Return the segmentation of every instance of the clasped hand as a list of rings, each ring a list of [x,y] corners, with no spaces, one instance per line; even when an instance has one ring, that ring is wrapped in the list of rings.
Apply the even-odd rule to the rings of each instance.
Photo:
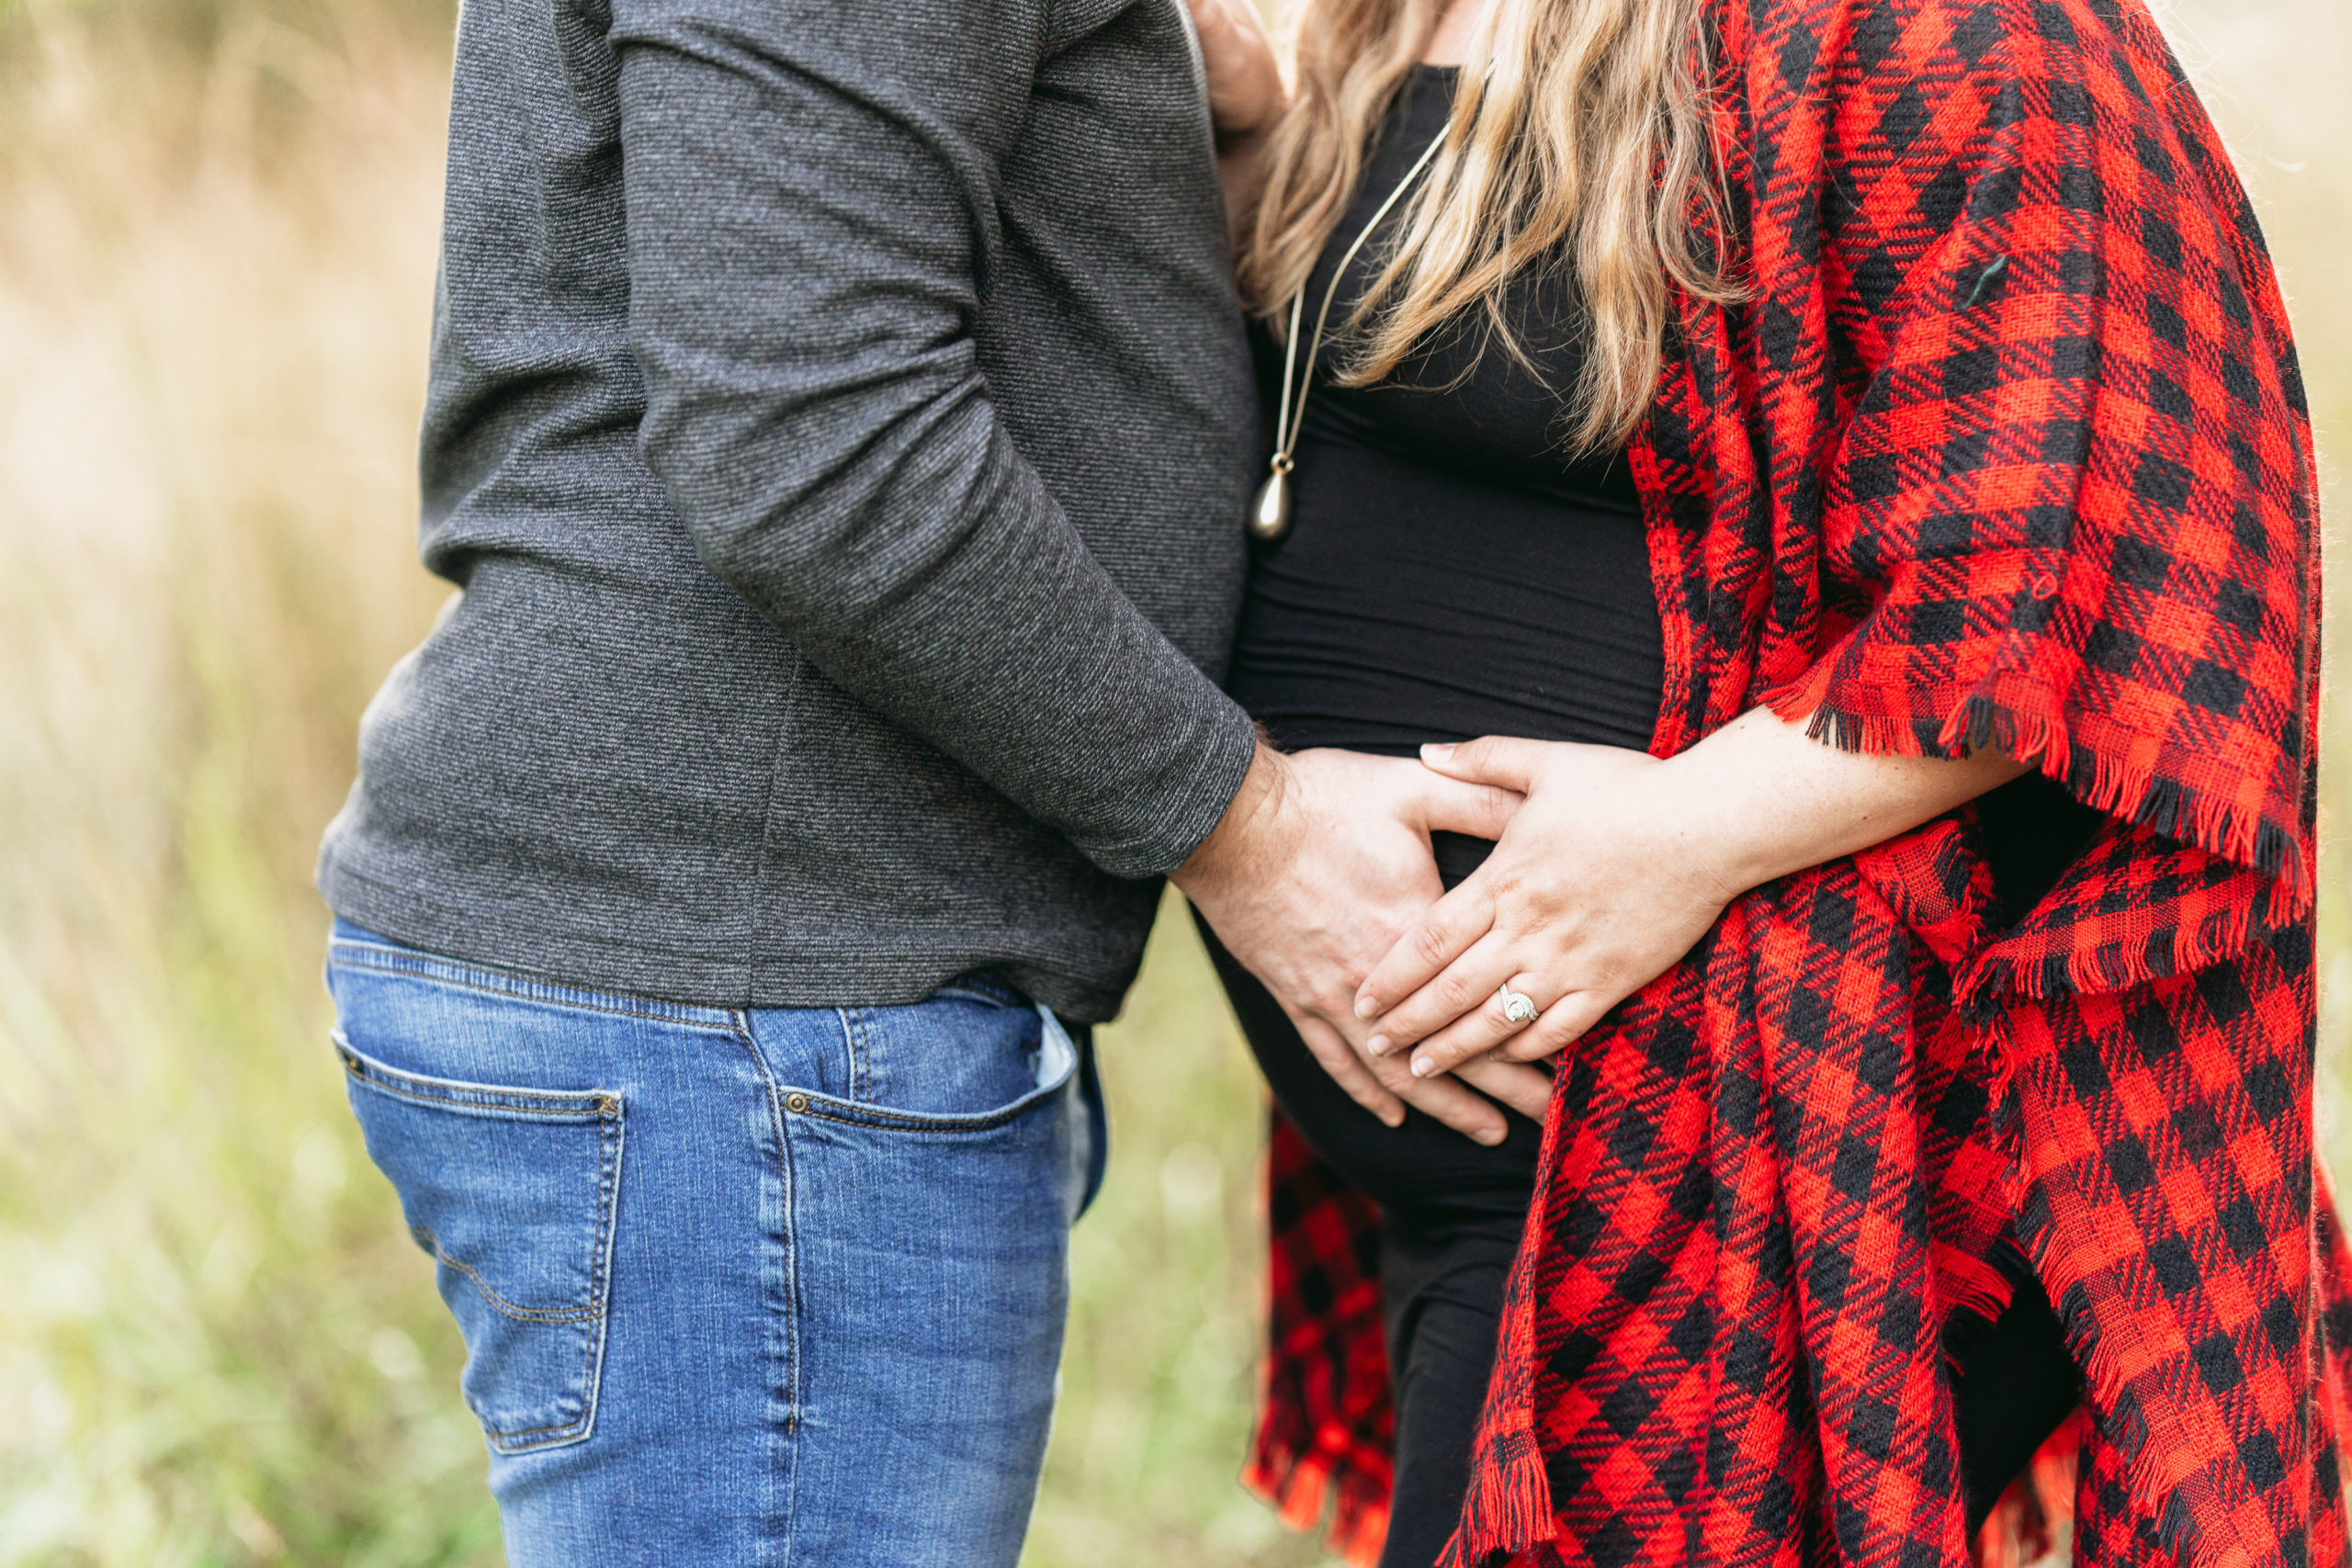
[[[1430,845],[1433,829],[1493,838],[1521,804],[1511,792],[1447,778],[1410,760],[1385,759],[1342,750],[1312,750],[1287,757],[1262,747],[1226,820],[1172,878],[1228,949],[1274,996],[1322,1066],[1349,1095],[1392,1127],[1402,1122],[1408,1103],[1484,1144],[1502,1142],[1509,1126],[1489,1096],[1531,1116],[1541,1116],[1550,1089],[1545,1074],[1501,1060],[1466,1066],[1458,1076],[1412,1075],[1404,1061],[1375,1059],[1366,1049],[1369,1028],[1353,1011],[1359,983],[1442,892]]]
[[[1561,1049],[1626,995],[1670,964],[1705,931],[1730,895],[1678,841],[1656,803],[1658,763],[1645,754],[1609,748],[1489,739],[1430,753],[1421,764],[1338,750],[1262,755],[1227,824],[1175,878],[1227,946],[1275,996],[1327,1071],[1360,1103],[1394,1126],[1408,1102],[1484,1143],[1498,1142],[1508,1129],[1496,1107],[1464,1085],[1539,1119],[1549,1093],[1549,1077],[1522,1065]],[[1500,840],[1487,864],[1451,894],[1442,894],[1429,842],[1432,829]],[[1506,979],[1546,1011],[1524,1031],[1504,1019],[1498,989]]]
[[[1351,1010],[1373,1028],[1366,1049],[1376,1060],[1407,1053],[1417,1078],[1447,1073],[1489,1055],[1524,1063],[1549,1057],[1578,1039],[1615,1006],[1679,961],[1715,921],[1741,885],[1720,866],[1692,812],[1680,808],[1676,768],[1645,753],[1615,747],[1487,738],[1459,746],[1424,748],[1425,764],[1454,780],[1507,790],[1521,797],[1487,863],[1411,926],[1359,987]],[[1532,1023],[1510,1017],[1501,998],[1504,986],[1541,1010]]]
[[[1849,752],[1811,739],[1805,725],[1757,708],[1668,761],[1627,749],[1497,738],[1425,750],[1420,764],[1326,750],[1284,759],[1264,750],[1228,819],[1175,878],[1238,958],[1281,1000],[1325,1066],[1359,1101],[1395,1125],[1408,1102],[1487,1143],[1504,1135],[1502,1115],[1464,1083],[1535,1117],[1548,1098],[1549,1077],[1524,1065],[1556,1054],[1686,954],[1740,893],[1854,852],[1933,818],[2029,771],[2029,763],[1989,750],[1957,759]],[[1428,836],[1435,828],[1498,840],[1476,874],[1442,897]],[[1509,1017],[1500,993],[1505,984],[1541,1010],[1532,1023]]]

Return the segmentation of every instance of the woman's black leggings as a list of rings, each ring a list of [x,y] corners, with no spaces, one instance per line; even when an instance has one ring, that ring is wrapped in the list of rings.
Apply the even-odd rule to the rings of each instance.
[[[1351,1100],[1319,1066],[1276,1001],[1203,927],[1203,933],[1250,1046],[1283,1112],[1324,1161],[1381,1206],[1384,1317],[1396,1393],[1396,1454],[1390,1530],[1379,1568],[1430,1568],[1457,1524],[1498,1335],[1502,1292],[1532,1195],[1541,1129],[1508,1110],[1510,1134],[1502,1145],[1486,1148],[1415,1111],[1393,1132]],[[2013,1304],[1996,1325],[1954,1326],[1950,1345],[1959,1363],[1954,1397],[1971,1532],[2079,1398],[2081,1382],[2049,1303],[2029,1272],[2023,1271]]]

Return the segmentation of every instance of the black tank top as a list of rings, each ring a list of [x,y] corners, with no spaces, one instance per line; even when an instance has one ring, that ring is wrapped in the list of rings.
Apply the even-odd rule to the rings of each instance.
[[[1664,656],[1637,496],[1622,450],[1574,461],[1564,454],[1567,411],[1582,360],[1573,288],[1558,275],[1521,276],[1506,308],[1535,371],[1486,339],[1476,314],[1440,328],[1380,384],[1357,389],[1329,384],[1351,344],[1337,331],[1379,265],[1403,202],[1351,264],[1337,297],[1295,456],[1294,526],[1285,539],[1256,548],[1228,689],[1284,749],[1332,746],[1400,756],[1427,741],[1455,741],[1492,733],[1646,749],[1661,703]],[[1340,256],[1447,120],[1455,74],[1450,68],[1419,66],[1387,114],[1361,187],[1306,287],[1305,337]],[[1281,351],[1261,334],[1260,352],[1269,409],[1280,400]]]

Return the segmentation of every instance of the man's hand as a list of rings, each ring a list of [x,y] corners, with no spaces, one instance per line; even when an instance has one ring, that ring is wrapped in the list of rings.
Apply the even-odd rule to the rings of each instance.
[[[1201,45],[1213,124],[1220,146],[1267,132],[1287,104],[1287,92],[1270,35],[1252,0],[1187,0]]]
[[[1222,185],[1226,190],[1230,227],[1237,244],[1253,214],[1264,172],[1264,155],[1271,133],[1288,104],[1288,93],[1269,33],[1253,0],[1187,0],[1201,46]]]
[[[1261,747],[1247,781],[1219,829],[1171,877],[1233,953],[1277,998],[1318,1060],[1350,1095],[1392,1127],[1401,1122],[1407,1102],[1487,1145],[1501,1142],[1508,1125],[1494,1104],[1445,1076],[1414,1078],[1401,1059],[1375,1062],[1363,1049],[1368,1030],[1352,1016],[1356,989],[1374,964],[1442,894],[1428,836],[1434,828],[1495,839],[1520,802],[1511,791],[1446,779],[1409,761],[1376,758],[1341,750],[1311,750],[1289,758]],[[1475,1065],[1463,1077],[1487,1093],[1540,1120],[1549,1093],[1549,1078],[1535,1069],[1498,1061]]]

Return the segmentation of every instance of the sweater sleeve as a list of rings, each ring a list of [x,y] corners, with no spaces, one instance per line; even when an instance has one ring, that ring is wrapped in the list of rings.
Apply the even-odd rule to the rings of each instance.
[[[1255,740],[1247,716],[1141,614],[1094,559],[993,407],[971,333],[1000,234],[998,176],[1024,120],[1049,16],[1039,0],[925,0],[879,6],[823,0],[623,0],[615,7],[634,347],[648,385],[642,446],[707,567],[743,594],[834,682],[961,762],[1114,874],[1139,877],[1171,870],[1215,828],[1247,771]]]

